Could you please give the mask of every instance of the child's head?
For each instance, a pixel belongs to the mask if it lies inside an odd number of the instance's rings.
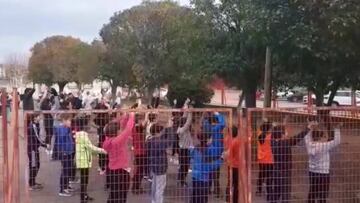
[[[63,124],[67,127],[71,127],[71,122],[72,124],[71,119],[72,121],[72,115],[68,113],[64,113],[60,115],[60,119]]]
[[[155,124],[153,125],[152,125],[150,129],[150,133],[151,135],[156,137],[159,136],[160,136],[161,131],[164,129],[163,126]]]
[[[157,115],[154,113],[150,113],[148,118],[150,122],[156,122],[157,118]]]
[[[120,129],[120,125],[116,122],[111,122],[105,126],[104,130],[104,134],[108,137],[116,137],[118,133],[118,132]]]
[[[81,131],[85,131],[88,124],[88,118],[86,117],[79,117],[81,118],[77,118],[73,120],[73,123],[76,128]]]
[[[284,137],[285,133],[285,127],[281,125],[280,125],[273,127],[272,134],[272,138],[275,139],[282,139]]]
[[[238,128],[235,126],[233,126],[232,129],[232,137],[237,137],[238,133]]]
[[[312,135],[312,139],[314,142],[321,141],[321,140],[324,136],[324,131],[325,133],[326,127],[321,125],[320,126],[316,126],[312,132],[311,135]]]
[[[262,132],[267,132],[271,129],[272,125],[270,122],[263,122],[265,123],[261,124],[260,129]]]
[[[39,123],[41,118],[40,119],[40,114],[38,113],[33,113],[35,114],[30,114],[28,117],[28,121],[34,123]]]

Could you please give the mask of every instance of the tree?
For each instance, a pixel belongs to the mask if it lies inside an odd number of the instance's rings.
[[[4,65],[6,78],[7,77],[9,80],[11,85],[15,87],[19,87],[25,84],[26,84],[26,78],[28,71],[28,59],[29,58],[24,55],[20,54],[12,54],[6,57]]]
[[[193,0],[192,2],[198,15],[203,16],[207,19],[207,23],[212,27],[213,38],[209,42],[210,54],[209,67],[213,67],[213,72],[221,76],[228,82],[230,86],[235,86],[243,90],[245,97],[245,102],[247,107],[256,107],[256,92],[257,88],[262,82],[263,74],[263,70],[265,63],[265,52],[268,41],[266,37],[268,32],[266,21],[261,21],[253,17],[258,15],[265,19],[264,14],[256,10],[255,4],[249,0],[231,0],[209,1]]]
[[[82,63],[86,62],[87,63],[90,58],[88,52],[85,53],[84,49],[88,49],[90,46],[80,40],[72,37],[58,36],[51,36],[35,44],[31,50],[32,54],[29,63],[29,77],[33,82],[50,85],[57,83],[61,92],[68,82],[80,82],[78,71],[86,71],[87,66]],[[84,78],[80,79],[84,81]]]
[[[170,1],[162,2],[145,2],[128,10],[117,13],[110,19],[110,23],[104,26],[100,33],[107,50],[104,67],[103,65],[101,72],[102,77],[118,85],[124,84],[136,87],[143,90],[147,89],[149,94],[155,88],[159,87],[165,84],[170,84],[184,75],[190,76],[195,75],[200,76],[199,71],[204,65],[204,57],[201,57],[201,48],[206,45],[202,41],[206,35],[204,31],[203,21],[188,8],[179,6],[178,4]],[[195,77],[198,83],[201,84],[207,74],[202,73],[202,77]],[[120,73],[114,76],[113,72]]]
[[[327,105],[331,105],[337,90],[342,87],[355,87],[359,82],[359,41],[357,36],[359,33],[360,5],[355,1],[333,0],[335,1],[294,1],[290,7],[291,13],[290,19],[294,19],[288,27],[286,31],[289,35],[278,51],[282,65],[282,72],[293,77],[289,77],[299,85],[304,86],[315,93],[317,98],[316,105],[322,107],[324,94],[331,92],[330,97]]]

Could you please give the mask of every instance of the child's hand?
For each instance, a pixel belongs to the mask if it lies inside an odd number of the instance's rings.
[[[229,150],[225,151],[224,151],[221,156],[222,159],[226,160],[228,157],[230,153],[229,154]]]

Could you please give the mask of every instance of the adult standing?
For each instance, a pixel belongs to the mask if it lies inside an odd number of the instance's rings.
[[[23,110],[26,111],[26,110],[29,111],[33,111],[34,109],[34,104],[33,95],[35,91],[35,89],[31,88],[26,88],[24,92],[23,99]]]

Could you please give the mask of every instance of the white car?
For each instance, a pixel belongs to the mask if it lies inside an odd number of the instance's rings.
[[[303,98],[303,103],[306,104],[308,103],[308,95],[305,95]],[[312,101],[312,103],[315,104],[316,100],[316,98],[315,94],[313,94],[311,95],[313,103]]]
[[[350,90],[339,90],[335,95],[335,96],[331,105],[334,106],[350,106],[352,105],[352,101],[351,92]],[[360,91],[356,91],[355,96],[356,94],[356,104],[359,105],[360,105]],[[327,104],[330,96],[330,94],[328,94],[324,96],[324,104]]]

